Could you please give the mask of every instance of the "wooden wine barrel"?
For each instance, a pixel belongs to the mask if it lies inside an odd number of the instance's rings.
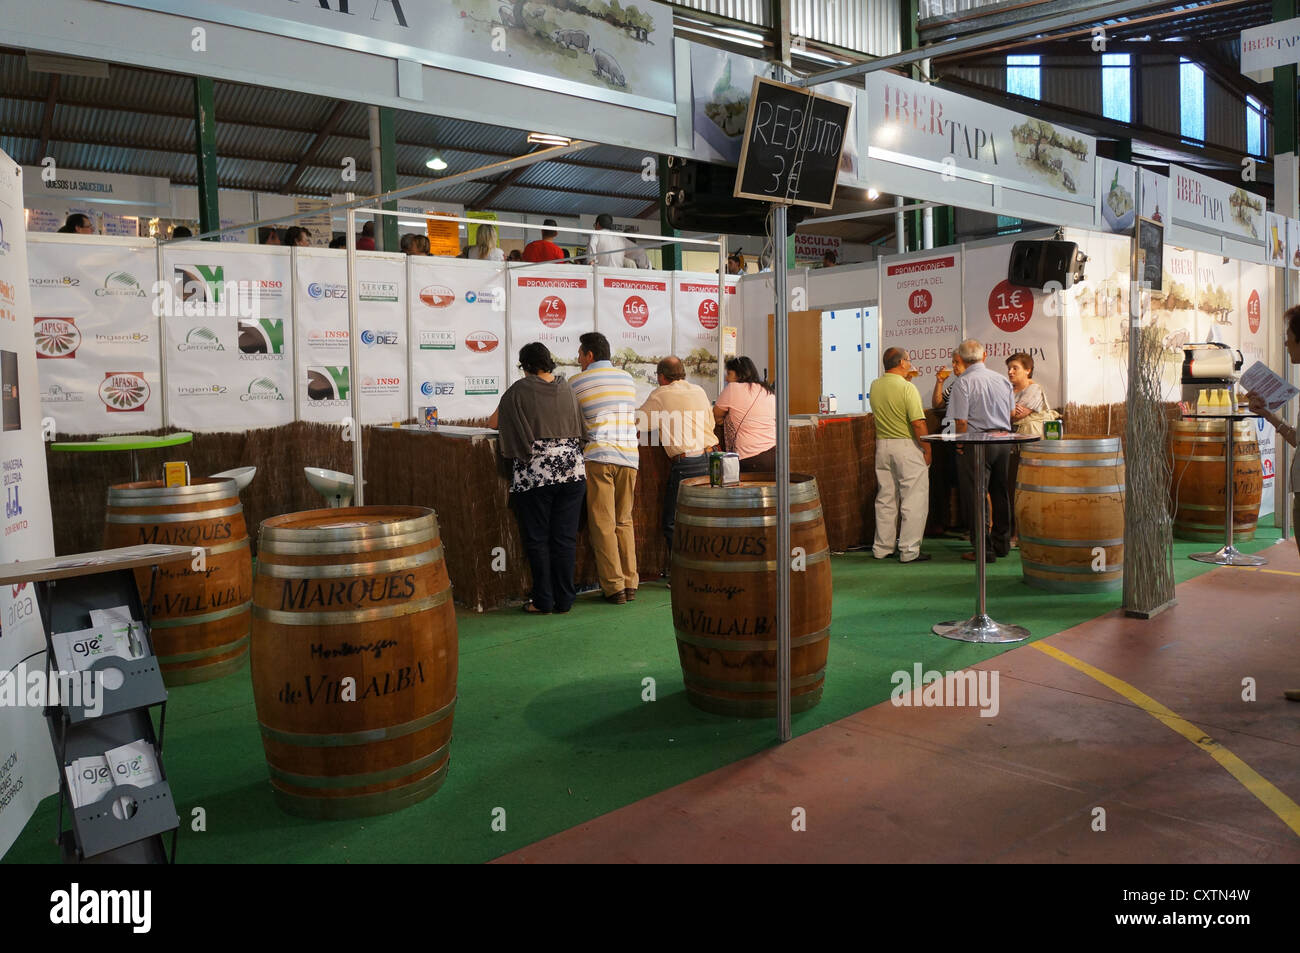
[[[1225,420],[1182,420],[1170,424],[1170,452],[1172,464],[1171,490],[1174,510],[1173,535],[1181,539],[1222,543],[1226,534],[1226,513]],[[1254,539],[1263,489],[1262,465],[1255,430],[1252,421],[1238,421],[1234,429],[1234,473],[1233,540],[1237,542]]]
[[[227,479],[206,479],[188,486],[167,488],[161,481],[127,483],[109,487],[104,541],[108,548],[154,543],[205,548],[206,569],[194,572],[192,563],[180,562],[159,566],[150,609],[153,642],[166,685],[184,685],[221,677],[240,667],[248,651],[252,598],[252,566],[248,535],[235,481]],[[150,601],[151,571],[147,568],[134,571],[142,602]]]
[[[677,501],[671,581],[671,599],[678,649],[689,702],[713,713],[752,717],[775,715],[777,702],[776,631],[776,488],[771,474],[749,473],[738,487],[711,487],[706,476],[682,481]],[[804,711],[821,700],[828,652],[832,586],[828,543],[816,480],[808,475],[790,474],[791,547],[801,547],[805,554],[803,570],[791,572],[792,711]]]
[[[452,593],[435,513],[426,507],[370,506],[306,511],[270,518],[261,524],[254,590],[252,672],[256,708],[275,799],[286,812],[316,818],[350,818],[390,812],[425,799],[440,787],[448,771],[458,664],[458,640]]]
[[[1117,590],[1122,587],[1123,576],[1125,509],[1125,468],[1121,442],[1118,436],[1085,436],[1040,441],[1022,447],[1015,492],[1015,510],[1024,581],[1034,587],[1054,592],[1081,593]]]

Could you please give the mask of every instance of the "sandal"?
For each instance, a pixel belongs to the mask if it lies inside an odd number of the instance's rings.
[[[523,605],[522,611],[527,614],[541,614],[539,615],[551,614],[549,610],[541,610],[535,607],[535,606],[531,600]]]

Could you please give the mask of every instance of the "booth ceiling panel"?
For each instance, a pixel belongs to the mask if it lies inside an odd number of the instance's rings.
[[[44,108],[43,104],[36,102],[0,99],[0,129],[9,134],[39,134]]]

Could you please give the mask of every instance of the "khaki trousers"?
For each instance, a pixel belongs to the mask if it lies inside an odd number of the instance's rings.
[[[594,552],[599,583],[605,595],[612,596],[626,589],[637,589],[639,582],[637,571],[633,520],[633,507],[637,468],[606,463],[586,462],[588,531]]]
[[[907,562],[916,559],[919,553],[928,514],[929,498],[929,471],[922,451],[912,439],[877,439],[875,468],[879,487],[875,502],[876,528],[873,555],[882,559],[894,551],[896,537],[900,561]]]

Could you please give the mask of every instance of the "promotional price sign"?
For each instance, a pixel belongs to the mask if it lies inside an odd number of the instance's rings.
[[[299,411],[303,420],[334,424],[351,414],[351,387],[360,387],[362,424],[385,424],[406,419],[409,415],[407,400],[406,323],[404,257],[370,252],[357,254],[359,357],[360,367],[354,375],[350,363],[346,253],[338,250],[299,249],[296,256],[295,288],[301,350],[298,362]]]
[[[1028,353],[1034,362],[1032,380],[1042,386],[1053,409],[1057,409],[1062,402],[1060,383],[1061,347],[1059,309],[1062,303],[1060,295],[1037,293],[1031,289],[1011,285],[1006,278],[1011,245],[1006,244],[967,250],[965,299],[966,321],[966,337],[978,340],[986,347],[986,366],[995,373],[1006,376],[1006,358],[1016,353]]]
[[[580,334],[595,330],[594,291],[591,271],[570,266],[554,266],[522,269],[509,276],[512,283],[509,313],[511,347],[516,353],[523,345],[538,340],[549,348],[561,372],[569,377],[578,372],[577,353]],[[514,369],[515,361],[510,360],[511,380],[521,373]]]
[[[881,353],[891,347],[905,347],[919,376],[913,380],[921,394],[924,406],[929,406],[938,369],[951,365],[951,351],[961,341],[961,258],[959,253],[930,255],[885,260],[881,303],[882,319]],[[1002,274],[1006,274],[1005,258],[1009,251],[1004,248]]]
[[[632,375],[636,388],[638,404],[657,386],[656,367],[659,360],[672,354],[673,319],[671,285],[672,273],[638,271],[635,278],[629,278],[627,269],[598,269],[596,304],[597,328],[609,339],[613,362]]]
[[[678,274],[675,279],[673,297],[674,353],[686,364],[687,380],[702,387],[712,400],[717,397],[719,323],[733,328],[741,324],[741,316],[737,303],[738,278],[727,278],[726,283],[727,307],[720,323],[718,303],[718,282],[704,276]]]
[[[42,415],[53,419],[58,434],[105,434],[149,430],[163,426],[159,354],[160,319],[154,313],[153,286],[158,276],[154,246],[88,236],[41,236],[29,245],[30,284],[39,384],[39,405]]]
[[[417,416],[420,407],[436,406],[440,421],[454,421],[488,417],[496,408],[506,387],[506,368],[517,363],[517,346],[511,355],[506,349],[505,271],[501,263],[428,257],[409,258],[412,370],[410,399]]]
[[[187,242],[163,247],[165,290],[159,303],[166,331],[163,352],[167,364],[169,424],[192,432],[236,430],[283,425],[293,421],[293,361],[291,263],[289,249],[204,242]]]
[[[16,164],[0,150],[0,481],[5,508],[0,519],[3,561],[49,558],[54,555],[51,508],[42,431],[42,410],[38,395],[37,355],[32,331],[33,313],[28,285],[29,271],[24,227],[22,181]],[[0,856],[7,852],[43,798],[57,790],[57,769],[41,707],[26,705],[0,705]],[[0,587],[0,690],[25,694],[26,685],[15,682],[26,671],[45,669],[45,640],[32,584]]]

